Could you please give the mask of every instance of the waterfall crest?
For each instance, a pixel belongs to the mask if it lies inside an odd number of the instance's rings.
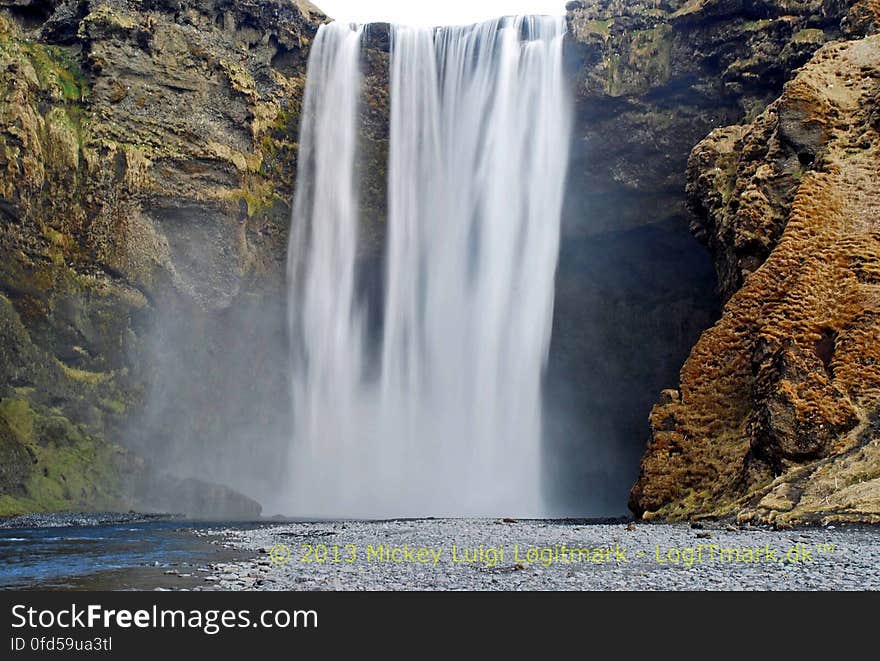
[[[560,222],[570,135],[570,105],[563,76],[562,49],[565,27],[563,18],[517,16],[466,27],[427,29],[396,26],[392,32],[387,268],[382,332],[379,347],[367,340],[357,289],[357,207],[356,163],[359,29],[332,24],[321,29],[311,54],[303,122],[302,150],[290,251],[294,437],[292,487],[288,505],[301,515],[353,517],[500,515],[541,515],[541,382],[550,342]]]

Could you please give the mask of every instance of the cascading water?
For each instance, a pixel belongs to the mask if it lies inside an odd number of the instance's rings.
[[[301,159],[290,251],[294,426],[292,490],[286,510],[313,516],[541,515],[541,381],[550,341],[562,202],[568,161],[570,108],[562,67],[563,18],[523,17],[437,30],[394,26],[392,36],[387,275],[381,346],[369,346],[357,293],[358,199],[355,173],[360,29],[334,24],[322,28],[312,49],[304,112]],[[366,370],[374,355],[379,368]]]
[[[366,440],[361,438],[363,337],[355,298],[356,256],[358,237],[358,204],[355,172],[361,30],[335,23],[321,27],[312,46],[308,67],[308,77],[303,106],[299,161],[288,262],[292,366],[293,431],[292,484],[296,492],[289,500],[294,510],[325,514],[346,503],[348,463]]]

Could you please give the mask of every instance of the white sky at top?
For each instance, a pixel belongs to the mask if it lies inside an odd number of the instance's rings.
[[[374,22],[387,22],[423,26],[435,26],[467,24],[508,15],[535,14],[562,15],[567,0],[310,0],[325,13],[336,20],[361,23]]]

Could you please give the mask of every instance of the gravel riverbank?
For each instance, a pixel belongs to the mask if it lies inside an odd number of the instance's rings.
[[[142,514],[133,512],[127,513],[101,512],[93,513],[36,513],[0,518],[0,530],[79,527],[89,527],[128,524],[136,524],[174,520],[185,522],[183,517],[166,514]]]
[[[694,529],[686,525],[626,524],[589,524],[581,522],[465,520],[409,520],[382,522],[291,523],[248,529],[212,531],[222,545],[254,553],[253,560],[215,564],[206,580],[215,588],[234,590],[772,590],[880,590],[880,528],[815,528],[787,531],[728,528]]]

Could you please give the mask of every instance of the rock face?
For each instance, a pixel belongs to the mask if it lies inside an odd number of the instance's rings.
[[[586,209],[581,215],[596,224],[590,213],[609,198],[616,209],[603,215],[615,230],[644,224],[646,216],[658,220],[684,216],[685,173],[689,152],[713,129],[755,117],[778,96],[794,70],[806,62],[820,45],[839,37],[847,3],[840,0],[594,0],[583,0],[568,3],[571,40],[568,59],[577,84],[580,143],[574,154],[573,188],[583,192],[576,200]],[[621,200],[620,192],[639,192]]]
[[[568,4],[569,40],[565,51],[576,97],[576,135],[565,211],[553,347],[548,378],[550,431],[548,469],[561,501],[576,504],[568,513],[621,514],[646,444],[646,421],[659,392],[677,385],[681,366],[701,334],[719,317],[715,272],[719,273],[725,300],[730,290],[723,266],[713,267],[709,255],[689,236],[688,227],[693,221],[685,193],[688,158],[694,146],[715,128],[753,120],[782,93],[783,86],[817,49],[866,21],[861,3],[822,1],[682,1],[584,0]],[[703,224],[691,228],[705,244],[711,237]]]
[[[856,3],[843,26],[848,39],[822,47],[785,87],[783,95],[750,123],[716,130],[693,151],[688,169],[688,197],[696,219],[693,230],[713,251],[726,304],[721,321],[701,338],[681,373],[681,388],[666,393],[651,415],[652,437],[631,502],[636,511],[650,517],[681,518],[696,516],[736,515],[740,520],[788,524],[807,521],[880,521],[880,239],[880,125],[880,36],[859,37],[877,28],[878,4]]]
[[[120,445],[140,450],[147,443],[160,471],[186,462],[171,449],[198,436],[203,446],[212,442],[212,409],[174,408],[185,388],[205,402],[216,401],[231,389],[283,383],[283,372],[264,346],[283,332],[283,305],[279,302],[296,160],[298,124],[308,46],[324,14],[301,0],[91,0],[87,1],[3,0],[0,4],[0,203],[0,456],[0,513],[24,510],[127,506],[121,485],[144,473],[144,464]],[[210,368],[229,360],[240,361],[239,381],[233,385]],[[191,377],[178,385],[170,383],[169,363]],[[251,321],[276,315],[278,331]],[[262,412],[257,405],[249,412],[258,426]],[[225,342],[232,331],[243,341],[233,346]],[[161,349],[172,338],[175,351]],[[160,403],[145,412],[144,401]]]

